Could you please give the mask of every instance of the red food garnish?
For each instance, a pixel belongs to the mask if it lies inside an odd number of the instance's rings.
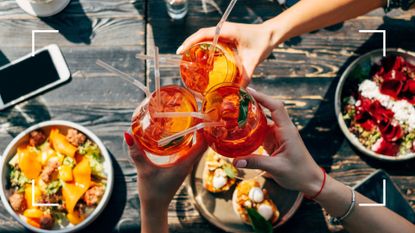
[[[400,139],[401,139],[403,135],[403,131],[399,124],[393,123],[392,122],[390,119],[389,121],[379,124],[379,128],[383,138],[387,141],[390,142],[395,142]]]
[[[396,156],[399,150],[399,146],[397,143],[393,143],[389,142],[382,138],[381,138],[373,145],[372,150],[376,152],[377,153],[386,155],[391,156]]]
[[[392,79],[385,79],[381,84],[380,88],[380,92],[383,94],[388,95],[395,99],[397,99],[401,91],[403,86],[404,86],[404,82],[400,80]]]
[[[398,100],[405,99],[411,103],[415,105],[415,66],[405,61],[404,57],[398,56],[393,56],[383,59],[380,66],[375,74],[376,80],[380,80],[380,92],[393,98]]]
[[[394,114],[391,110],[387,109],[381,105],[379,101],[378,100],[374,100],[371,104],[366,111],[368,111],[372,117],[378,125],[382,123],[383,122],[387,122],[391,119],[393,118]]]

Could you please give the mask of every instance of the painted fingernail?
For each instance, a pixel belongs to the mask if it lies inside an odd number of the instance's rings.
[[[182,45],[177,49],[176,53],[177,55],[181,54],[183,49],[183,45]]]
[[[247,161],[245,160],[238,160],[235,165],[237,168],[242,168],[246,167],[247,163]]]
[[[126,132],[124,132],[124,137],[127,145],[129,146],[133,146],[134,144],[134,140],[132,136],[128,133]]]
[[[256,90],[255,89],[251,87],[247,87],[247,90],[252,92],[256,92]]]

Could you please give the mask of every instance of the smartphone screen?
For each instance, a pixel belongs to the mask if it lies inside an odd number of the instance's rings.
[[[0,96],[4,103],[4,105],[20,97],[28,94],[44,86],[59,80],[59,75],[56,69],[50,54],[47,50],[38,53],[33,57],[28,58],[24,60],[0,70]]]

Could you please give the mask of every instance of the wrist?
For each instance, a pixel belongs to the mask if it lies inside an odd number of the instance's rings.
[[[275,47],[282,43],[289,38],[287,38],[288,32],[286,25],[280,21],[279,17],[278,16],[274,18],[273,18],[262,23],[263,27],[267,33],[270,39],[270,47],[274,48]]]
[[[140,209],[141,227],[141,232],[144,233],[158,232],[163,233],[167,233],[168,231],[168,223],[167,219],[168,217],[168,213],[167,209],[161,208],[160,207],[147,205],[145,204],[146,205],[141,205]]]
[[[143,211],[152,211],[150,212],[156,211],[155,215],[156,214],[160,214],[165,212],[167,213],[169,205],[169,204],[170,203],[160,199],[150,198],[140,197],[140,206]]]
[[[347,186],[333,178],[328,175],[326,185],[321,194],[314,200],[317,202],[330,213],[331,216],[339,217],[344,215],[350,207],[352,200],[352,192],[350,191],[350,187]]]
[[[325,186],[328,179],[328,175],[326,174],[325,170],[321,168],[316,165],[312,170],[312,171],[307,173],[307,179],[306,184],[302,191],[306,197],[310,198],[312,199],[321,194]]]

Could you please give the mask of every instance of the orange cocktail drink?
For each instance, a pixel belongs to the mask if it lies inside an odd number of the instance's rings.
[[[186,87],[199,94],[200,95],[204,96],[208,90],[220,83],[229,82],[234,83],[237,85],[241,85],[242,79],[241,64],[237,55],[236,49],[232,44],[221,42],[218,43],[214,51],[214,57],[210,64],[208,64],[209,54],[211,50],[212,42],[207,41],[196,44],[183,54],[180,68],[182,80]]]
[[[156,92],[152,93],[151,97],[144,100],[140,106],[138,107],[133,115],[132,122],[132,133],[142,148],[154,155],[167,156],[175,154],[188,149],[191,147],[193,138],[193,133],[190,133],[182,137],[178,138],[163,146],[158,145],[159,140],[175,134],[191,127],[198,123],[199,121],[190,116],[183,117],[165,118],[155,117],[155,112],[194,112],[198,110],[197,104],[194,96],[187,89],[174,85],[160,87],[160,101],[158,101]]]
[[[204,129],[204,133],[210,147],[218,153],[224,156],[235,158],[236,157],[248,155],[255,151],[263,142],[267,128],[267,120],[261,108],[250,94],[244,89],[232,83],[223,83],[214,87],[206,93],[202,106],[203,113],[212,121],[223,123],[223,126],[210,127]]]

